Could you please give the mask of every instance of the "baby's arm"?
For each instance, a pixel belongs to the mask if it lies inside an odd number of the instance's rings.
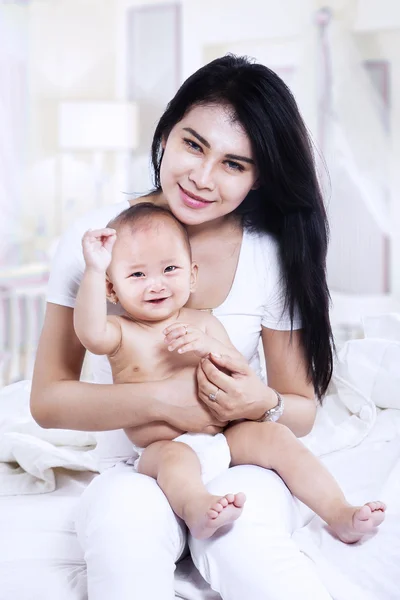
[[[164,330],[165,341],[168,345],[168,350],[173,351],[177,350],[181,354],[188,352],[193,352],[202,359],[211,353],[216,354],[225,354],[231,356],[239,353],[231,342],[225,329],[218,319],[212,315],[206,314],[200,328],[190,324],[179,322],[172,324]]]
[[[110,263],[112,248],[115,242],[116,236],[115,230],[108,228],[100,230],[86,232],[82,240],[83,251],[86,267],[77,296],[74,312],[74,326],[77,336],[86,349],[95,354],[112,354],[119,346],[121,342],[121,328],[117,317],[107,318],[106,279],[106,271]]]

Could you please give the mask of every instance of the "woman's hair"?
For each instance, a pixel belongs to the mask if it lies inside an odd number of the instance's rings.
[[[152,145],[152,162],[154,173],[155,192],[160,190],[160,168],[163,154],[162,140],[167,138],[172,129],[193,106],[216,104],[227,106],[232,112],[232,118],[243,126],[251,142],[259,177],[259,188],[250,192],[235,212],[241,215],[244,227],[273,234],[278,241],[285,288],[285,309],[289,310],[292,327],[295,311],[299,311],[302,323],[301,335],[307,364],[309,378],[313,383],[317,395],[320,399],[326,391],[332,375],[333,357],[333,340],[329,317],[329,293],[326,280],[326,259],[328,239],[328,225],[326,213],[316,173],[311,142],[291,91],[275,73],[264,65],[253,63],[247,58],[229,54],[202,67],[185,81],[167,107],[156,128]]]

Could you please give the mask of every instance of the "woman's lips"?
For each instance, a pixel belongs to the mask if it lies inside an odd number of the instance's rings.
[[[178,184],[179,189],[182,201],[187,206],[191,208],[204,208],[208,206],[214,202],[212,201],[208,201],[198,196],[194,195],[187,191]]]

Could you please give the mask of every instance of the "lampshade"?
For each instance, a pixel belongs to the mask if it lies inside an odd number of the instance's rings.
[[[107,151],[132,150],[136,148],[138,143],[138,109],[137,104],[122,102],[65,101],[59,104],[58,133],[59,145],[62,150],[79,151]]]

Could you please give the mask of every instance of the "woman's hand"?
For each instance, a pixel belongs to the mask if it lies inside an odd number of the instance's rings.
[[[167,423],[181,432],[206,433],[214,434],[223,430],[228,422],[221,419],[202,402],[199,400],[196,380],[192,373],[187,377],[182,377],[182,373],[176,375],[176,380],[173,376],[167,380],[150,384],[153,387],[157,386],[157,413],[156,420]]]
[[[197,370],[197,379],[200,399],[215,415],[220,421],[232,421],[241,419],[256,420],[262,417],[265,412],[276,404],[276,397],[271,391],[249,366],[244,358],[239,355],[232,356],[211,354],[209,358],[205,358],[200,363]],[[214,395],[215,400],[210,399],[210,394]]]

